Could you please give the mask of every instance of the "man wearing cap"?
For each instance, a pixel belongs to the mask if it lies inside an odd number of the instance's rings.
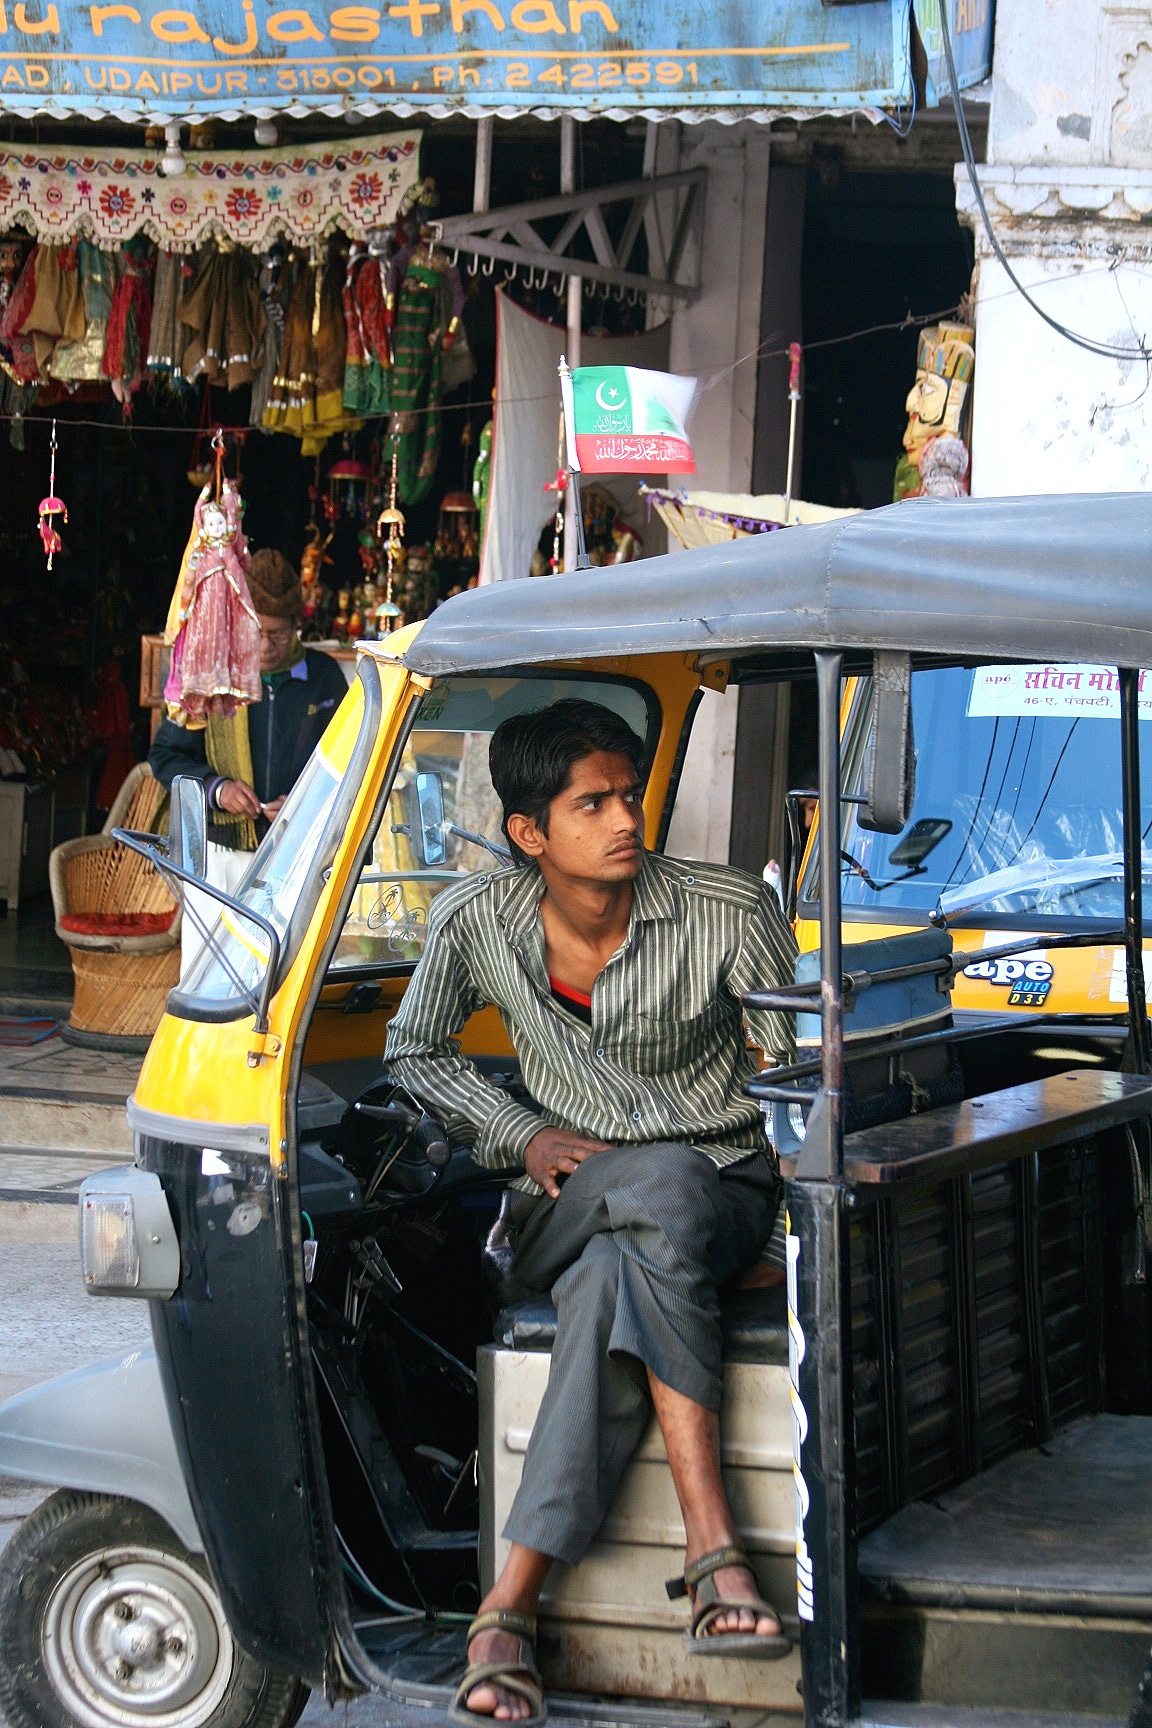
[[[192,775],[205,781],[209,806],[208,879],[221,887],[233,887],[245,869],[253,837],[258,840],[278,813],[346,693],[347,684],[339,665],[324,653],[304,647],[298,636],[303,597],[298,573],[279,551],[263,550],[253,554],[246,579],[260,626],[262,700],[245,710],[252,779],[224,772],[227,763],[212,760],[213,731],[191,730],[164,719],[158,729],[148,757],[154,776],[169,790],[176,775]],[[191,919],[184,919],[184,966],[202,940]]]

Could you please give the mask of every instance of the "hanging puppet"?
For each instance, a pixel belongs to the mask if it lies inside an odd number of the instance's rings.
[[[54,555],[63,549],[61,536],[56,525],[56,518],[60,517],[65,525],[69,522],[66,504],[55,493],[55,479],[57,444],[57,423],[53,419],[50,443],[50,475],[48,496],[41,500],[39,507],[39,532],[47,561],[47,571],[52,572]]]
[[[249,557],[241,522],[241,502],[235,483],[222,477],[223,439],[216,433],[216,479],[204,486],[194,510],[193,528],[169,612],[164,639],[172,646],[172,662],[164,693],[170,720],[193,729],[203,728],[213,716],[231,717],[239,708],[261,699],[259,625],[246,580]]]

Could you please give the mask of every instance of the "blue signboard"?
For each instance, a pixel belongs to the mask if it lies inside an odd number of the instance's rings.
[[[963,91],[987,79],[991,69],[993,0],[948,0],[948,14],[958,88]],[[940,0],[916,0],[916,19],[928,61],[927,104],[933,106],[950,92],[950,81],[941,26]]]
[[[910,93],[908,0],[864,0],[860,4],[826,5],[814,0],[516,0],[383,0],[377,5],[341,5],[318,0],[288,8],[275,0],[191,0],[182,7],[137,0],[132,4],[74,4],[72,0],[0,0],[0,110],[177,115],[341,107],[368,102],[404,108],[658,113],[697,108],[857,108],[908,104]],[[989,0],[950,0],[959,7],[989,5]]]

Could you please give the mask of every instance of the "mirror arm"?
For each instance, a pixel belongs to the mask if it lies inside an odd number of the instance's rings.
[[[176,865],[158,848],[156,835],[142,836],[131,830],[115,828],[110,832],[113,839],[148,859],[163,875],[204,893],[257,926],[268,940],[269,954],[259,993],[255,997],[255,1034],[265,1034],[268,1029],[268,1012],[275,980],[279,968],[281,945],[280,936],[273,924],[244,903],[211,884]]]

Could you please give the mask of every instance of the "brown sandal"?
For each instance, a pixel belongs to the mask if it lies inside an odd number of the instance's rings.
[[[472,1621],[467,1634],[467,1644],[484,1631],[501,1630],[516,1635],[520,1641],[520,1658],[499,1659],[468,1665],[456,1691],[450,1711],[451,1720],[471,1728],[477,1724],[496,1720],[492,1715],[468,1710],[466,1700],[473,1690],[481,1684],[492,1683],[526,1700],[533,1712],[529,1717],[520,1719],[517,1728],[543,1728],[547,1718],[541,1678],[535,1664],[533,1647],[536,1634],[536,1616],[520,1611],[500,1608],[483,1612]]]
[[[776,1634],[760,1634],[754,1631],[710,1634],[709,1629],[722,1614],[746,1609],[779,1620],[776,1610],[759,1596],[737,1600],[722,1597],[713,1578],[717,1571],[734,1565],[751,1571],[748,1554],[741,1548],[733,1545],[710,1552],[685,1568],[683,1577],[667,1581],[666,1588],[670,1600],[689,1596],[692,1604],[691,1628],[685,1633],[685,1643],[695,1654],[739,1656],[773,1660],[783,1657],[792,1648],[792,1641],[782,1630]]]

